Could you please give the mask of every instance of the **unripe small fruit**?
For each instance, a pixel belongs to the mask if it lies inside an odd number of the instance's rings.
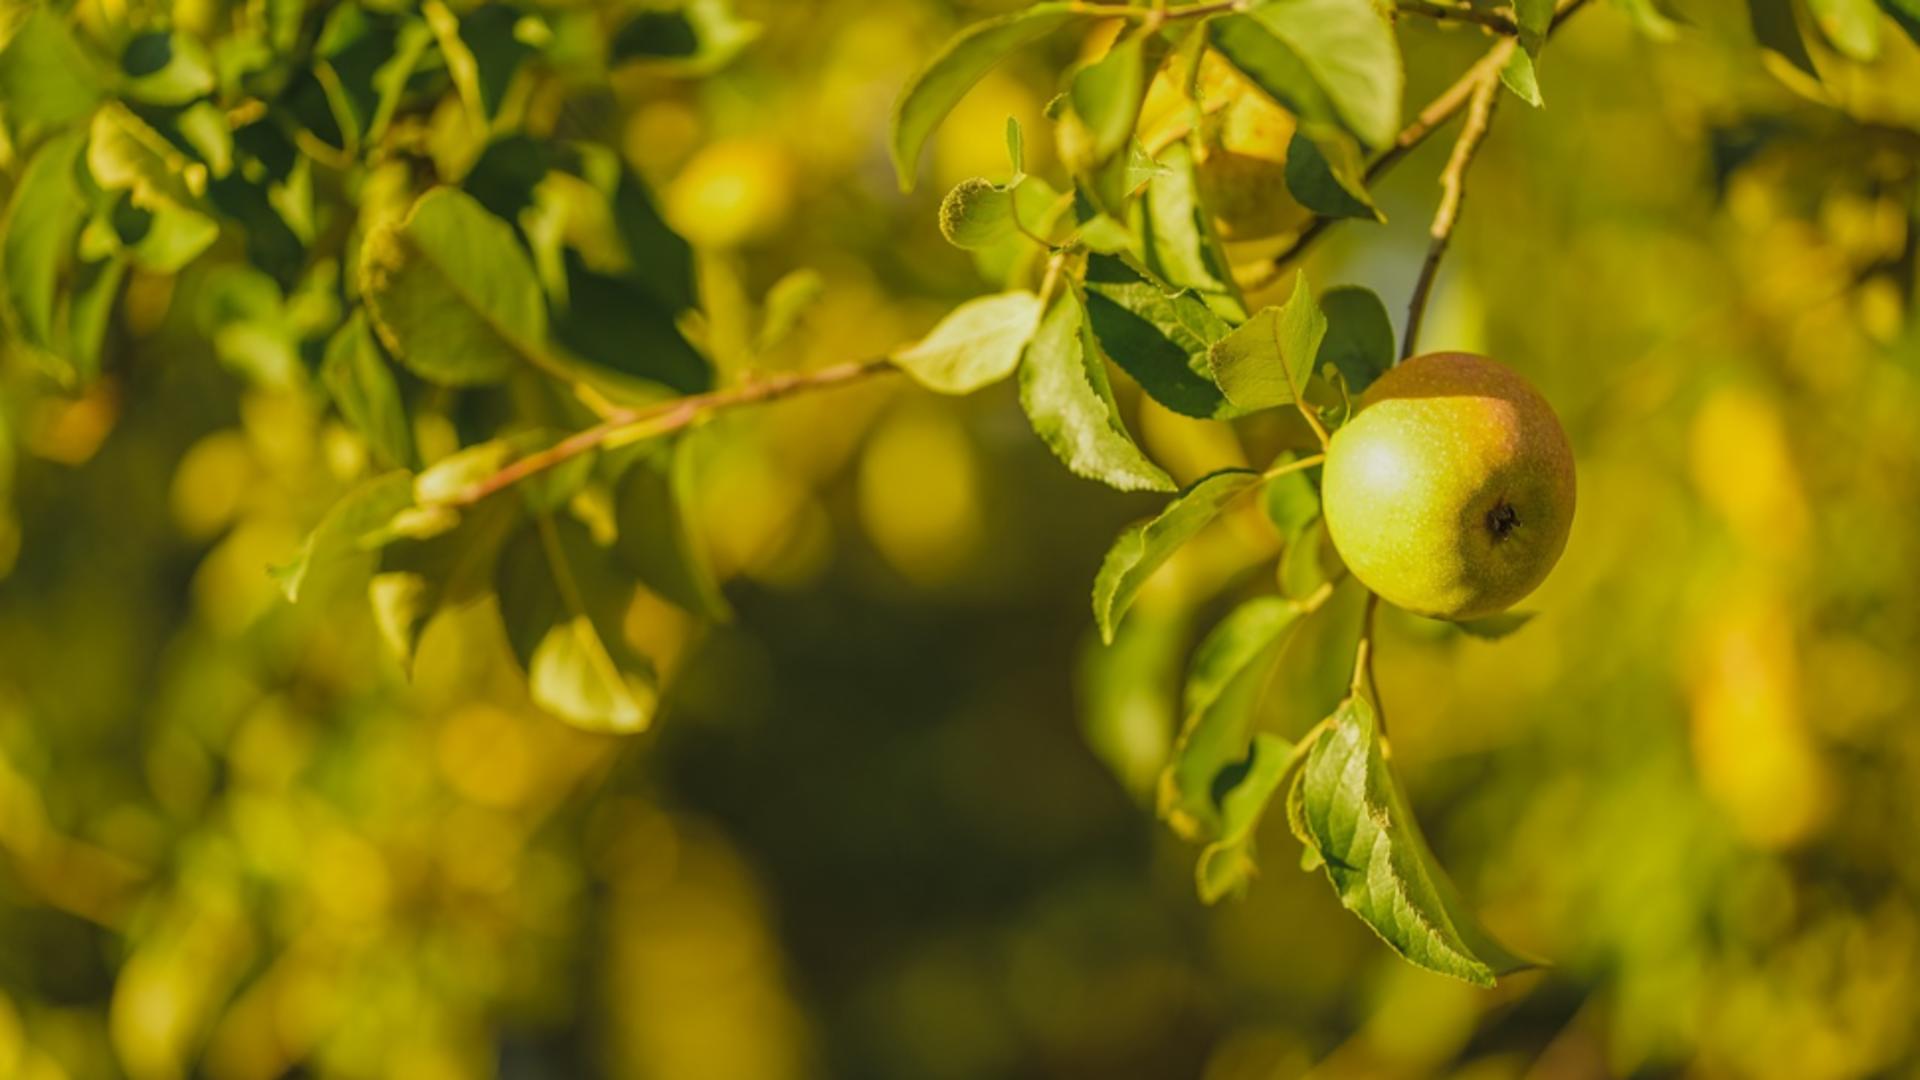
[[[1467,353],[1436,353],[1413,358],[1381,376],[1365,393],[1360,411],[1331,437],[1323,473],[1323,515],[1336,549],[1360,582],[1389,602],[1421,615],[1458,620],[1487,616],[1506,609],[1535,589],[1556,563],[1569,537],[1575,502],[1575,474],[1570,444],[1549,403],[1521,375],[1487,358]]]

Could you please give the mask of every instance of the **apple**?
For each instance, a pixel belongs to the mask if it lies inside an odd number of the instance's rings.
[[[1384,599],[1416,614],[1465,621],[1501,612],[1533,591],[1553,568],[1568,541],[1575,505],[1575,474],[1570,444],[1549,402],[1518,373],[1483,356],[1447,351],[1411,358],[1379,377],[1364,394],[1357,414],[1331,436],[1323,469],[1322,510],[1332,543],[1356,578]]]

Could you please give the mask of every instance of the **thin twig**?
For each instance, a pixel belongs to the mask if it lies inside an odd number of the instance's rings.
[[[1517,35],[1518,27],[1511,18],[1496,12],[1486,12],[1474,8],[1431,2],[1427,0],[1398,0],[1396,8],[1399,12],[1423,16],[1441,21],[1455,21],[1475,24],[1505,35]]]
[[[1404,360],[1414,354],[1423,318],[1440,263],[1449,245],[1463,199],[1465,173],[1486,137],[1500,86],[1497,73],[1488,73],[1472,96],[1467,117],[1440,178],[1442,194],[1429,231],[1430,243],[1411,296],[1399,360]]]
[[[600,423],[580,431],[540,451],[521,457],[460,493],[450,504],[456,506],[472,505],[516,483],[604,445],[657,437],[685,428],[713,414],[738,407],[767,402],[805,392],[852,382],[893,368],[887,358],[845,363],[813,371],[778,375],[733,387],[652,405],[622,408],[610,412]]]
[[[1396,136],[1392,144],[1367,166],[1363,176],[1369,185],[1424,141],[1468,104],[1473,93],[1490,71],[1496,76],[1509,60],[1518,40],[1513,37],[1505,37],[1451,85],[1432,100]],[[1316,216],[1287,246],[1273,256],[1265,272],[1255,280],[1243,283],[1244,288],[1254,290],[1272,282],[1289,262],[1298,257],[1333,224],[1340,219]],[[1548,31],[1549,38],[1569,18],[1586,5],[1587,0],[1562,0]]]

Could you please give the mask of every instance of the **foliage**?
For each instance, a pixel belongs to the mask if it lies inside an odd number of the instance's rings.
[[[578,1074],[588,1059],[515,1042],[527,1029],[604,1042],[592,1060],[616,1075],[799,1075],[810,1068],[799,998],[840,993],[817,971],[792,995],[737,837],[765,841],[778,875],[845,874],[862,850],[942,846],[885,811],[906,789],[954,790],[1013,834],[1025,791],[1082,793],[1070,766],[889,753],[883,725],[800,743],[766,726],[757,751],[714,731],[766,704],[756,625],[781,625],[841,695],[879,671],[834,658],[889,655],[982,722],[1000,703],[953,688],[951,671],[1034,670],[1012,646],[1078,634],[1086,610],[1033,636],[872,635],[839,619],[795,624],[773,600],[799,583],[860,593],[822,570],[838,520],[855,512],[894,581],[979,592],[1031,617],[1055,580],[1092,581],[1095,633],[1078,669],[1087,745],[1199,855],[1185,899],[1247,896],[1283,820],[1342,905],[1411,964],[1483,987],[1530,965],[1509,936],[1614,993],[1609,1067],[1778,1065],[1733,1036],[1671,1020],[1734,983],[1746,1015],[1799,1015],[1754,974],[1699,970],[1713,920],[1788,936],[1777,893],[1836,791],[1793,712],[1795,670],[1861,726],[1912,699],[1893,657],[1912,636],[1884,601],[1904,585],[1911,510],[1874,487],[1815,514],[1792,478],[1841,483],[1792,451],[1812,438],[1780,418],[1811,412],[1891,489],[1914,468],[1905,422],[1912,367],[1857,358],[1912,338],[1916,64],[1920,17],[1907,0],[1754,0],[1734,20],[1646,0],[1478,5],[1331,0],[1005,5],[935,43],[944,5],[593,4],[0,3],[0,577],[0,722],[6,940],[33,939],[41,909],[109,974],[61,988],[40,955],[0,972],[0,1064],[28,1075],[508,1074],[520,1054]],[[1540,611],[1445,626],[1375,609],[1324,536],[1314,469],[1370,382],[1431,336],[1480,347],[1473,320],[1596,444],[1681,400],[1695,420],[1680,456],[1706,481],[1684,499],[1600,452],[1599,504],[1633,520],[1676,505],[1730,534],[1725,603],[1690,596],[1728,561],[1673,523],[1607,527],[1622,596],[1603,599],[1591,549]],[[1142,1066],[1068,1005],[973,1000],[983,976],[961,937],[836,1006],[832,1027],[894,1033],[826,1052],[832,1075],[1017,1073],[1004,1033],[1024,1025],[1063,1074]],[[1628,160],[1634,120],[1595,91],[1637,60],[1678,55],[1692,125],[1710,124],[1712,191],[1673,220],[1766,233],[1751,259],[1800,271],[1791,286],[1713,280],[1723,238],[1667,227],[1605,239],[1684,181],[1641,163],[1590,177],[1574,144],[1602,114],[1608,154]],[[1291,114],[1283,183],[1312,217],[1272,241],[1228,244],[1215,228],[1199,70],[1213,56]],[[1762,322],[1827,290],[1846,311],[1849,352],[1793,372],[1793,395],[1715,359],[1711,378],[1660,352],[1722,307]],[[1171,929],[1127,922],[1152,901],[1134,865],[1112,910],[1063,890],[1003,945],[1019,982],[1099,967],[1058,953],[1109,932],[1153,1009],[1182,998],[1151,976]],[[995,457],[1031,497],[1011,529],[983,511],[981,463],[1016,395],[1038,448],[1136,506],[1055,484],[1031,458]],[[1530,154],[1493,148],[1474,288],[1433,289],[1500,92],[1551,110],[1500,118]],[[1433,205],[1385,175],[1463,113],[1422,262],[1395,233]],[[1814,1075],[1892,1069],[1913,1047],[1864,1018]],[[1643,799],[1671,810],[1671,828],[1598,870],[1561,849],[1634,832]],[[1914,934],[1895,898],[1830,930],[1846,956]],[[1464,900],[1413,817],[1416,803],[1446,822],[1437,847],[1477,868],[1539,867],[1537,886],[1477,873]],[[1666,708],[1656,668],[1692,706],[1692,749],[1631,718]],[[1667,639],[1678,594],[1695,630],[1680,677],[1640,651]],[[1389,1071],[1439,1070],[1448,1053],[1367,1036]],[[581,994],[652,1003],[633,1026],[582,1019]],[[1302,969],[1349,972],[1366,961],[1339,929]],[[1479,679],[1487,709],[1456,733],[1432,723]],[[1101,560],[1062,541],[1137,512]],[[842,797],[784,779],[810,768],[862,778]],[[1574,603],[1623,609],[1622,626],[1570,631]],[[1663,540],[1700,557],[1671,573],[1638,554]],[[822,494],[859,454],[857,509]],[[1576,15],[1602,29],[1562,60],[1561,27]],[[733,840],[671,807],[711,799]],[[1177,101],[1172,132],[1141,119],[1157,93]],[[1800,567],[1811,549],[1840,555],[1818,588]],[[945,191],[906,198],[929,152]],[[1299,991],[1278,964],[1256,1013]],[[736,955],[688,959],[675,945],[721,938]],[[1544,716],[1631,732],[1543,734]],[[1766,63],[1783,85],[1703,73]],[[1804,664],[1790,624],[1824,643]],[[1380,297],[1412,286],[1404,320]],[[1897,970],[1874,986],[1920,994]]]

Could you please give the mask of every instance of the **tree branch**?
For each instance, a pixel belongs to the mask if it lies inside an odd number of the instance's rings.
[[[893,368],[888,358],[875,358],[804,372],[777,375],[738,386],[651,405],[622,408],[612,411],[598,424],[582,430],[542,450],[521,457],[461,492],[449,505],[469,506],[525,479],[602,446],[658,437],[687,427],[718,412],[857,381]]]
[[[1475,90],[1490,73],[1496,78],[1518,44],[1516,37],[1505,37],[1449,86],[1425,106],[1396,136],[1392,144],[1367,166],[1363,176],[1369,185],[1423,142],[1468,104]],[[1270,265],[1258,279],[1244,284],[1244,288],[1257,289],[1275,280],[1285,265],[1298,257],[1338,219],[1316,216],[1287,246],[1273,256]],[[1549,38],[1569,18],[1585,6],[1588,0],[1561,0],[1548,32]]]
[[[1455,226],[1464,194],[1464,175],[1489,131],[1492,112],[1497,101],[1500,84],[1496,70],[1482,75],[1482,82],[1472,95],[1466,119],[1440,178],[1442,193],[1430,230],[1430,244],[1410,300],[1400,360],[1413,356],[1430,293]]]
[[[1518,35],[1518,27],[1510,17],[1494,12],[1486,12],[1474,8],[1431,2],[1427,0],[1397,0],[1396,10],[1403,13],[1418,15],[1441,21],[1455,21],[1476,24],[1503,35]]]

